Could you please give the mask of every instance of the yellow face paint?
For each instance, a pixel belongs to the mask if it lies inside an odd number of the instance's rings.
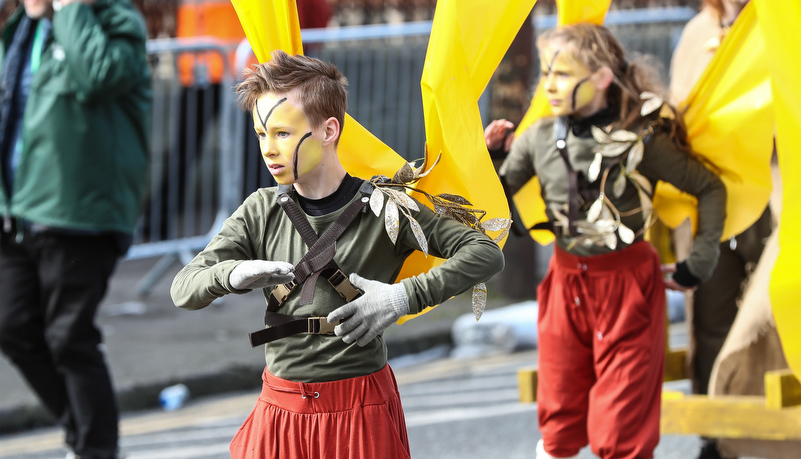
[[[253,110],[254,128],[259,139],[260,150],[267,168],[278,184],[287,185],[300,181],[320,164],[323,152],[321,136],[312,126],[295,95],[291,92],[284,94],[267,93],[258,99]]]
[[[541,50],[541,61],[542,83],[554,115],[559,116],[573,115],[579,117],[587,116],[592,113],[583,113],[585,109],[594,101],[597,91],[595,85],[589,80],[593,73],[587,66],[573,58],[558,48],[548,46]]]

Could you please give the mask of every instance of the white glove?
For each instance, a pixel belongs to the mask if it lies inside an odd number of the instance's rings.
[[[260,260],[246,260],[236,266],[229,275],[229,282],[234,289],[241,290],[264,288],[288,282],[294,279],[294,275],[292,271],[294,267],[291,263]]]
[[[405,289],[402,284],[388,284],[363,278],[353,272],[349,278],[352,284],[364,291],[363,295],[331,312],[327,317],[329,324],[344,320],[335,327],[335,334],[342,337],[343,341],[348,344],[355,342],[360,346],[365,346],[399,318],[409,313],[409,304]]]

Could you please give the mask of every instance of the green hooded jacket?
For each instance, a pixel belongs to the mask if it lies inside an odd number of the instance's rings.
[[[144,199],[149,163],[149,137],[152,100],[151,76],[146,53],[146,28],[141,14],[126,0],[98,0],[92,6],[73,2],[54,14],[52,32],[44,45],[38,69],[33,76],[24,115],[22,134],[23,149],[15,175],[13,193],[9,200],[4,187],[0,186],[0,215],[59,229],[132,233]],[[2,34],[4,56],[24,9],[20,8],[9,20]]]

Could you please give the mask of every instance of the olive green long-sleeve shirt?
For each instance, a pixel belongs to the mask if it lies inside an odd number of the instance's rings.
[[[655,187],[657,180],[667,182],[679,189],[696,197],[698,201],[698,228],[691,253],[686,261],[689,271],[702,281],[708,279],[717,262],[725,215],[726,190],[719,178],[691,155],[675,148],[665,133],[655,132],[645,143],[643,158],[637,169]],[[514,193],[536,175],[539,180],[549,219],[554,220],[553,208],[562,208],[568,199],[568,171],[556,147],[554,135],[554,117],[538,120],[515,141],[507,158],[501,166],[499,173]],[[566,141],[569,160],[574,170],[583,171],[586,176],[595,154],[592,150],[598,143],[592,138],[577,137],[569,130]],[[612,190],[614,180],[619,173],[619,168],[614,168],[607,180],[605,193],[612,201],[621,214],[641,206],[640,198],[635,187],[629,183],[621,197],[614,197]],[[561,248],[579,256],[589,256],[612,252],[607,246],[573,244],[575,237],[557,237],[556,244]],[[622,222],[635,232],[643,228],[644,222],[641,212],[622,217]],[[602,165],[603,170],[618,158],[604,158]],[[586,219],[586,208],[578,217]],[[618,244],[618,251],[626,244]]]
[[[231,272],[241,261],[257,259],[295,263],[308,251],[301,237],[277,202],[277,188],[263,188],[250,195],[235,213],[225,221],[222,229],[194,259],[176,275],[170,292],[176,306],[186,309],[201,309],[217,298],[230,293],[246,293],[231,286],[228,278]],[[451,218],[437,215],[423,204],[419,204],[420,212],[412,212],[426,236],[430,255],[446,259],[442,264],[421,275],[401,280],[409,299],[410,313],[418,313],[427,307],[436,305],[488,279],[503,269],[504,261],[500,248],[486,236],[457,222]],[[339,336],[299,334],[265,344],[266,367],[276,376],[293,381],[318,382],[337,380],[370,374],[383,368],[387,361],[387,348],[381,335],[364,347],[345,344]],[[365,278],[390,283],[395,281],[406,258],[419,248],[408,220],[401,214],[397,243],[393,244],[384,228],[384,210],[378,217],[369,209],[360,213],[337,241],[334,260],[345,274],[356,273]],[[299,317],[326,316],[345,302],[325,279],[318,279],[312,305],[299,306],[300,288],[296,290],[279,309],[280,313]],[[306,216],[312,227],[319,235],[343,212],[343,208],[326,216]],[[247,346],[247,339],[243,336],[243,346]],[[265,298],[270,289],[264,289]],[[358,192],[353,199],[362,197]],[[254,329],[262,324],[254,323]]]

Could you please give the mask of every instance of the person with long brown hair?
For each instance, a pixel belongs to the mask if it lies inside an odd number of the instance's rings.
[[[535,175],[539,180],[549,220],[536,226],[551,229],[556,237],[555,251],[548,273],[538,288],[539,315],[538,416],[542,438],[537,447],[537,459],[578,457],[579,450],[589,443],[594,453],[603,458],[651,458],[659,439],[659,419],[665,348],[665,289],[690,290],[709,276],[716,263],[725,214],[726,191],[721,180],[688,151],[684,127],[673,106],[669,104],[653,67],[628,60],[621,45],[605,27],[583,23],[546,31],[538,40],[542,74],[541,83],[554,115],[539,120],[515,139],[499,173],[511,194],[517,191]],[[644,232],[656,217],[651,202],[654,187],[661,179],[698,198],[698,232],[690,256],[676,264],[661,266],[655,248],[644,239]],[[506,133],[495,129],[498,138]]]

